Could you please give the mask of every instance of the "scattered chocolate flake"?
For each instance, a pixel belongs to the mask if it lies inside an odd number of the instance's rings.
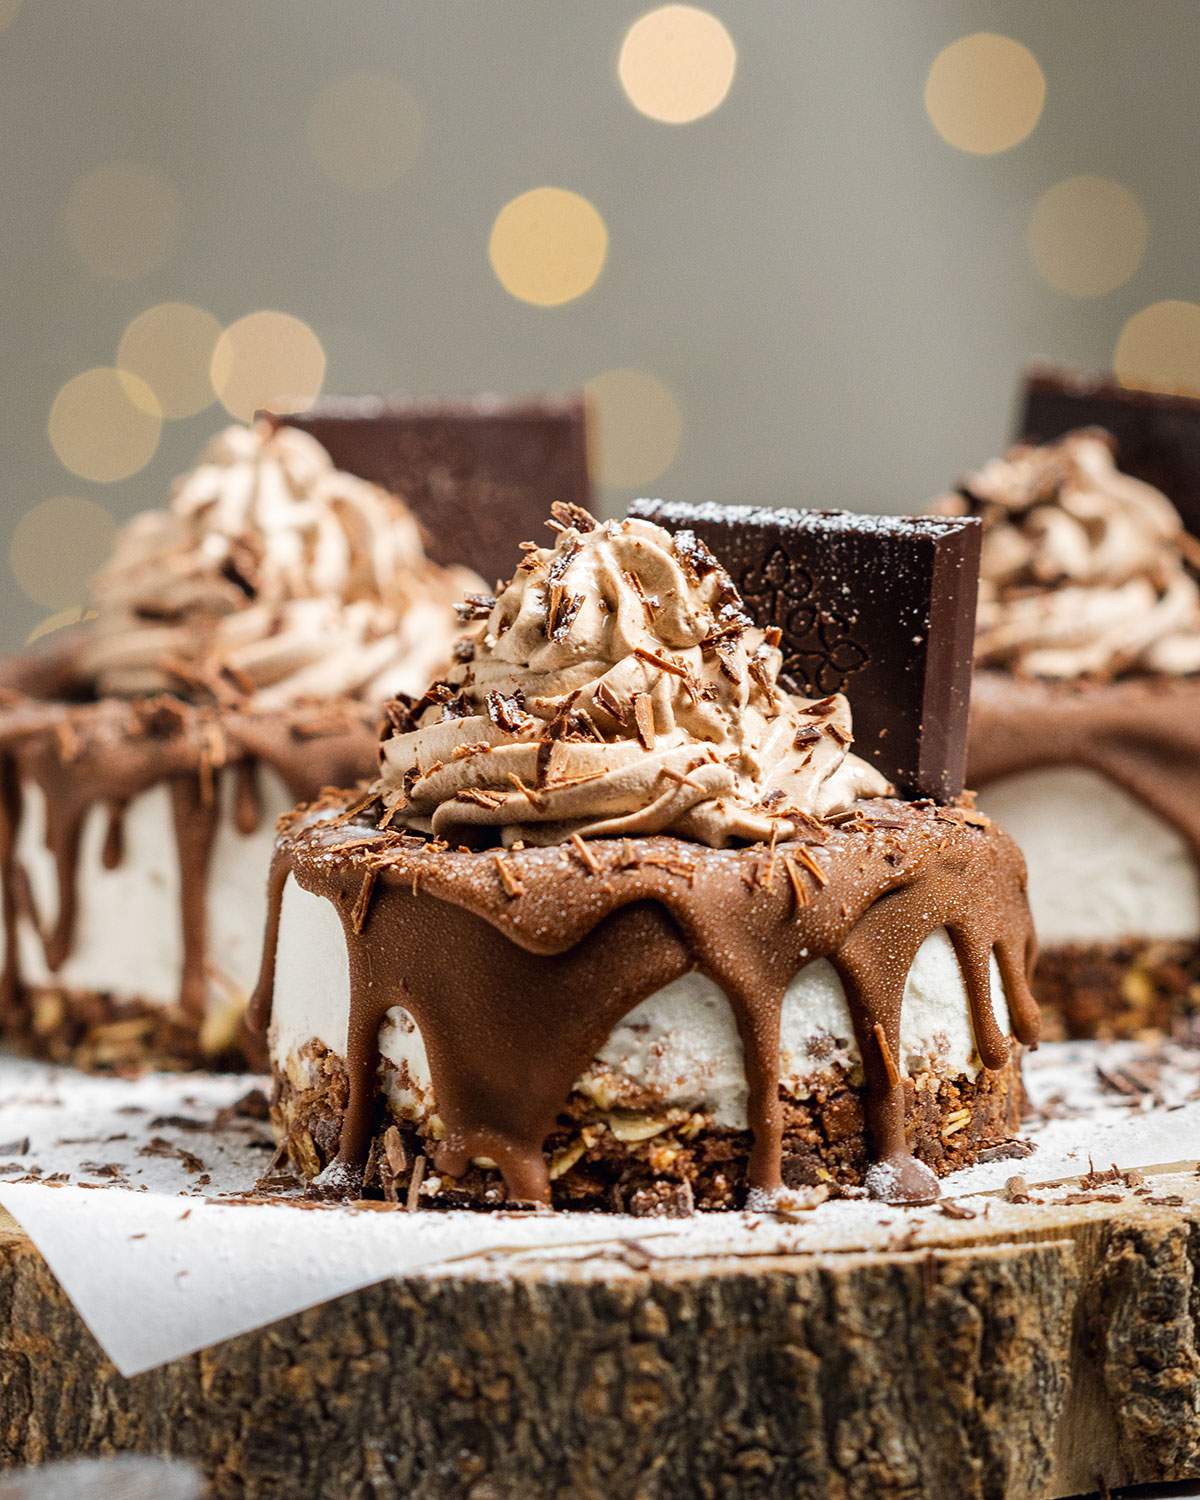
[[[138,1156],[147,1157],[173,1158],[179,1160],[189,1173],[199,1173],[205,1171],[205,1165],[199,1157],[185,1148],[172,1143],[160,1136],[155,1136],[136,1150]]]
[[[876,1023],[873,1028],[873,1034],[880,1053],[887,1078],[889,1087],[896,1088],[900,1082],[900,1075],[893,1056],[885,1031],[881,1024]]]
[[[649,751],[654,748],[656,733],[653,701],[649,693],[639,693],[633,698],[634,717],[637,736],[644,749]]]
[[[575,503],[555,500],[550,505],[551,516],[563,527],[585,533],[595,530],[599,523],[584,507]]]
[[[492,723],[505,734],[516,736],[530,726],[534,720],[525,710],[525,697],[521,688],[516,688],[511,695],[505,695],[496,690],[489,691],[486,695],[485,704],[487,714]]]
[[[1033,1143],[1018,1139],[1014,1139],[993,1146],[981,1148],[977,1154],[977,1159],[980,1163],[1014,1159],[1022,1159],[1032,1155],[1035,1148]]]
[[[954,1199],[943,1199],[938,1203],[939,1211],[948,1218],[959,1220],[970,1220],[976,1218],[976,1212],[972,1209]]]
[[[549,639],[555,642],[560,642],[566,638],[584,602],[585,595],[576,593],[568,593],[562,584],[555,583],[550,586],[548,593],[546,616],[546,633]]]
[[[358,893],[350,914],[352,930],[356,934],[361,934],[365,928],[378,875],[377,867],[369,866],[364,873]]]
[[[824,887],[828,884],[829,876],[824,868],[804,845],[797,845],[794,851],[794,856],[813,877],[819,887]]]
[[[510,898],[520,897],[524,892],[524,885],[519,876],[512,867],[508,858],[500,853],[494,853],[493,859],[497,872],[506,894]]]
[[[0,1155],[25,1155],[29,1154],[31,1147],[30,1139],[28,1135],[0,1144]]]
[[[659,654],[641,647],[635,647],[633,654],[645,662],[655,666],[664,672],[682,679],[687,679],[689,674],[686,668],[678,662]]]
[[[601,867],[591,850],[587,846],[586,841],[576,832],[571,835],[570,842],[576,854],[589,873],[595,875],[601,872]]]
[[[1031,1196],[1025,1179],[1019,1176],[1012,1176],[1005,1183],[1005,1194],[1007,1201],[1016,1204],[1027,1204],[1034,1201]]]
[[[783,856],[784,869],[792,888],[794,901],[794,909],[798,911],[808,906],[811,898],[793,856],[789,853]]]
[[[407,1211],[412,1212],[416,1211],[419,1205],[420,1190],[424,1179],[426,1164],[426,1158],[423,1154],[416,1157],[409,1183],[405,1207]]]
[[[691,583],[699,583],[702,578],[720,567],[712,552],[705,543],[691,529],[682,529],[674,533],[673,542],[673,552]]]
[[[495,595],[479,592],[467,593],[463,601],[455,604],[454,608],[460,622],[465,623],[474,620],[487,620],[496,605]]]

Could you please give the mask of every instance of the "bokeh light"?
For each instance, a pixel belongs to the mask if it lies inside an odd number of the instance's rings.
[[[29,632],[25,642],[26,646],[32,645],[42,638],[58,630],[78,624],[96,617],[96,612],[77,604],[55,612],[44,618]]]
[[[15,19],[22,7],[22,0],[0,0],[0,32],[4,31]]]
[[[630,488],[653,483],[669,468],[677,453],[682,432],[682,418],[674,395],[661,380],[648,372],[628,367],[604,371],[587,383],[590,463],[595,483],[616,488]]]
[[[1181,300],[1163,300],[1149,305],[1129,318],[1120,333],[1113,357],[1114,370],[1120,382],[1126,386],[1200,392],[1200,304]]]
[[[182,211],[178,192],[168,179],[152,169],[128,163],[111,163],[84,174],[72,183],[62,210],[67,235],[80,259],[96,275],[118,280],[134,280],[161,264],[178,244]]]
[[[308,147],[319,170],[337,184],[361,192],[382,192],[392,186],[417,158],[422,134],[422,116],[419,106],[399,79],[391,74],[360,71],[333,79],[322,88],[312,103],[307,120]]]
[[[249,422],[259,408],[293,412],[307,409],[321,392],[327,360],[320,341],[312,329],[299,318],[283,312],[266,310],[252,313],[229,325],[218,338],[211,361],[211,380],[218,397],[232,416]]]
[[[186,418],[203,410],[215,400],[210,374],[212,356],[222,328],[216,317],[205,310],[187,303],[173,302],[151,306],[132,320],[121,337],[117,353],[117,367],[134,375],[152,391],[163,417]],[[136,402],[139,383],[132,384],[130,395]]]
[[[54,398],[47,426],[50,442],[61,463],[75,474],[96,482],[113,482],[126,478],[142,469],[156,453],[163,421],[153,391],[135,375],[111,367],[87,370],[67,381]]]
[[[498,213],[490,235],[489,255],[494,272],[505,290],[518,299],[541,306],[557,306],[583,295],[594,285],[602,270],[607,253],[608,235],[603,217],[587,199],[570,190],[546,186],[530,190],[509,201]]]
[[[1137,270],[1145,251],[1150,226],[1138,199],[1120,183],[1101,177],[1084,175],[1067,179],[1046,190],[1036,202],[1028,227],[1029,246],[1035,264],[1042,277],[1056,289],[1078,298],[1101,296],[1124,284]]]
[[[621,45],[617,75],[633,107],[656,121],[671,124],[689,123],[712,113],[725,99],[733,81],[737,58],[736,48],[722,21],[707,11],[687,4],[668,4],[646,13],[630,26]]]
[[[11,572],[29,599],[46,608],[59,610],[78,603],[87,595],[89,580],[111,553],[117,527],[115,519],[105,507],[87,499],[63,496],[47,499],[34,506],[18,522],[12,534],[9,555]]]
[[[1039,121],[1045,98],[1045,77],[1035,57],[1022,43],[1003,35],[983,32],[961,37],[940,51],[930,68],[925,85],[924,100],[926,111],[935,129],[949,145],[969,154],[990,155],[1010,149],[1028,137]]]

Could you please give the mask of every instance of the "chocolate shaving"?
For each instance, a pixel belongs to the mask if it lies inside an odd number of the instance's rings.
[[[508,897],[513,898],[521,896],[524,892],[524,886],[518,874],[513,870],[507,857],[499,853],[495,853],[492,858],[500,880]]]
[[[525,709],[525,699],[523,691],[517,687],[511,695],[505,695],[496,690],[489,691],[486,695],[485,704],[487,714],[492,723],[505,734],[516,736],[529,727],[534,722]]]
[[[455,612],[460,622],[465,623],[474,620],[485,620],[489,617],[496,605],[496,599],[494,595],[478,592],[467,593],[464,600],[455,604]]]
[[[570,502],[555,500],[550,505],[551,515],[565,528],[570,528],[582,533],[586,533],[595,530],[599,523],[583,506]]]
[[[638,693],[633,701],[635,725],[638,738],[645,750],[649,751],[654,748],[656,735],[653,702],[651,696],[646,693]]]

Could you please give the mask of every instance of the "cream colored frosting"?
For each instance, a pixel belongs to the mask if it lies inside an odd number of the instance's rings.
[[[985,526],[976,643],[976,664],[1050,678],[1109,677],[1131,670],[1179,675],[1200,671],[1200,590],[1192,570],[1200,556],[1200,544],[1188,536],[1171,502],[1157,489],[1118,470],[1107,435],[1093,429],[1074,432],[1057,442],[1037,447],[1022,444],[966,479],[959,495],[944,497],[935,507],[946,513],[981,513]]]
[[[795,835],[810,820],[845,810],[859,797],[885,794],[889,787],[879,773],[851,753],[850,707],[841,695],[809,703],[780,690],[778,637],[753,625],[728,575],[694,537],[635,519],[598,524],[576,507],[559,507],[554,547],[527,546],[524,561],[497,600],[477,599],[473,607],[487,619],[460,652],[465,659],[413,709],[406,724],[384,743],[378,792],[394,820],[453,839],[484,828],[503,843],[551,844],[570,837],[673,833],[713,845]]]
[[[307,698],[353,696],[382,701],[398,692],[417,691],[448,659],[456,628],[451,604],[480,582],[466,570],[440,568],[425,557],[417,523],[401,500],[353,476],[337,471],[319,442],[296,428],[229,427],[212,440],[196,469],[178,481],[169,508],[138,515],[121,531],[113,558],[92,586],[98,616],[81,663],[101,693],[130,696],[195,688],[247,697],[256,707],[269,708]]]

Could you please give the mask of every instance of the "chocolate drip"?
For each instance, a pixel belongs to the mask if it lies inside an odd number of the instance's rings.
[[[1008,1044],[995,1021],[988,972],[990,954],[997,953],[1017,1039],[1035,1043],[1038,1012],[1027,982],[1034,949],[1021,856],[1005,834],[970,812],[875,799],[823,842],[715,851],[669,837],[589,841],[586,866],[570,846],[473,853],[417,844],[411,835],[337,830],[296,821],[279,842],[271,879],[264,963],[249,1018],[261,1030],[269,1021],[283,892],[287,878],[335,904],[345,933],[351,990],[347,1053],[349,1098],[330,1182],[355,1191],[369,1146],[377,1089],[379,1026],[393,1005],[409,1010],[422,1034],[446,1138],[435,1151],[437,1170],[456,1177],[478,1156],[497,1162],[511,1199],[548,1202],[550,1185],[542,1146],[572,1088],[622,1017],[647,997],[693,968],[713,979],[727,995],[742,1040],[753,1138],[750,1187],[770,1192],[781,1184],[779,1034],[784,995],[796,972],[818,957],[829,959],[843,983],[865,1067],[868,1117],[875,1155],[892,1168],[888,1196],[905,1202],[930,1198],[932,1175],[911,1157],[906,1139],[903,1083],[898,1072],[903,991],[911,963],[925,937],[946,926],[959,953],[981,1058],[992,1069],[1006,1061]]]
[[[247,836],[255,832],[260,825],[262,814],[262,801],[258,778],[257,762],[252,757],[238,762],[234,770],[235,780],[234,805],[235,825],[240,833]]]
[[[197,1021],[204,1013],[207,984],[206,921],[208,868],[222,813],[221,776],[232,775],[235,824],[246,835],[262,820],[257,767],[271,765],[297,800],[314,795],[325,783],[351,781],[373,769],[377,739],[374,711],[356,704],[327,705],[270,715],[194,706],[166,698],[143,703],[112,699],[77,705],[20,700],[0,710],[0,887],[3,893],[4,947],[0,1010],[17,1021],[24,1003],[19,961],[18,918],[25,917],[41,937],[47,968],[57,973],[70,955],[77,920],[79,855],[85,819],[95,806],[109,808],[102,854],[103,867],[113,870],[123,858],[123,822],[128,803],[157,785],[167,786],[171,796],[179,874],[183,966],[180,978],[180,1007]],[[46,842],[56,867],[57,909],[49,923],[38,908],[16,852],[26,786],[40,788],[46,808]]]
[[[102,865],[107,870],[115,870],[122,863],[124,855],[124,819],[127,803],[124,799],[118,799],[110,805],[108,822],[102,852]]]
[[[969,732],[969,775],[973,786],[983,787],[1005,776],[1044,767],[1084,766],[1111,779],[1177,829],[1200,863],[1200,679],[1131,678],[1112,683],[1047,683],[994,672],[977,673]]]

